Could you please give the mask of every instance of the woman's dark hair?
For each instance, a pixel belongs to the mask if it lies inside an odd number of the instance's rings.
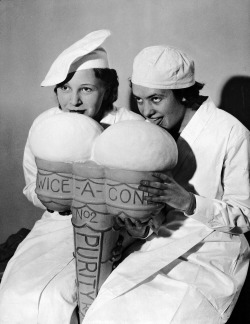
[[[117,100],[118,96],[118,88],[119,84],[118,77],[116,70],[107,68],[93,68],[96,77],[103,81],[108,92],[107,96],[105,98],[102,103],[101,108],[100,110],[104,112],[109,111],[113,109],[113,103]]]
[[[118,77],[116,70],[107,68],[93,68],[96,77],[104,82],[107,92],[107,94],[104,99],[101,106],[100,111],[103,115],[105,112],[110,111],[113,109],[113,103],[117,100],[118,96],[118,88],[119,84]],[[66,83],[72,78],[72,74],[69,74],[65,80],[59,84],[56,85],[54,89],[55,94],[57,94],[57,89],[61,87]]]
[[[192,108],[193,110],[197,110],[200,106],[207,98],[207,97],[200,95],[200,90],[202,90],[204,86],[204,84],[203,83],[195,82],[195,84],[190,87],[186,88],[178,89],[172,89],[173,92],[176,99],[182,104],[186,107]]]

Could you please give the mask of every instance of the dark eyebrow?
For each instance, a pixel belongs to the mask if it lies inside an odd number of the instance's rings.
[[[90,88],[94,90],[96,90],[98,87],[92,84],[82,84],[78,87],[84,88],[85,87]]]
[[[156,96],[164,96],[162,94],[154,93],[145,98],[149,99]],[[132,95],[136,98],[142,98],[134,94]]]
[[[148,99],[152,98],[156,96],[158,97],[162,97],[164,95],[161,94],[155,93],[147,97]]]
[[[80,84],[79,87],[96,87],[96,86],[92,84],[88,84],[87,82],[87,84],[83,83],[84,84]],[[70,82],[66,82],[58,86],[60,87],[67,86],[71,87],[72,86],[68,83]]]

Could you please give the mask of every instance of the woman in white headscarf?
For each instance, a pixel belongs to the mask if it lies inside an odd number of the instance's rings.
[[[2,279],[0,290],[0,324],[33,324],[37,323],[44,324],[61,324],[78,323],[75,310],[77,302],[76,285],[76,277],[74,253],[73,229],[71,221],[71,214],[45,211],[41,219],[35,225],[28,236],[19,246],[14,256],[9,262]],[[34,156],[30,146],[30,135],[34,127],[45,118],[66,112],[79,113],[92,118],[101,123],[104,127],[122,120],[143,119],[142,117],[124,108],[117,108],[112,104],[117,100],[118,80],[116,71],[109,68],[107,53],[101,45],[110,34],[108,30],[99,30],[89,34],[62,52],[54,62],[41,85],[46,86],[53,86],[58,100],[58,105],[46,111],[36,118],[30,130],[24,152],[23,165],[26,184],[24,194],[35,206],[45,209],[35,193],[37,169]]]
[[[249,247],[244,235],[250,228],[250,187],[249,182],[250,138],[249,132],[236,118],[217,108],[209,98],[199,95],[203,85],[195,81],[194,62],[179,50],[166,46],[152,46],[141,51],[134,60],[131,88],[140,112],[147,120],[168,130],[176,138],[178,149],[178,162],[173,171],[173,178],[161,173],[154,173],[155,182],[142,181],[140,189],[153,195],[145,199],[151,202],[164,202],[167,210],[164,221],[138,250],[130,254],[111,274],[100,290],[99,294],[87,313],[83,322],[87,324],[106,323],[143,324],[147,323],[166,324],[183,324],[226,323],[233,309],[245,280],[248,268]]]

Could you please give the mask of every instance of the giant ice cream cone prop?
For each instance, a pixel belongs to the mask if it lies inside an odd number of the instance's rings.
[[[113,217],[108,213],[105,201],[105,175],[104,168],[91,161],[83,163],[74,163],[73,168],[74,179],[73,186],[74,199],[72,205],[72,220],[75,230],[76,261],[77,267],[78,289],[78,301],[80,317],[81,322],[86,312],[98,293],[101,286],[112,270],[111,253],[118,239],[118,233],[112,230],[114,223]]]
[[[31,135],[31,147],[35,156],[38,170],[36,192],[39,198],[49,211],[63,212],[72,210],[72,223],[74,227],[74,233],[76,264],[76,269],[78,289],[78,302],[81,321],[96,296],[100,287],[112,270],[111,252],[114,247],[119,233],[112,231],[113,217],[108,214],[105,202],[104,187],[105,176],[103,167],[99,166],[90,160],[94,140],[101,134],[102,129],[94,120],[82,115],[69,113],[63,113],[43,120],[33,128]]]

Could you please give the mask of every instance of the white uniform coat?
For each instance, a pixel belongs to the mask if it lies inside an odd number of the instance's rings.
[[[3,276],[0,288],[0,324],[64,324],[75,323],[76,319],[71,317],[77,303],[76,285],[75,284],[76,279],[75,260],[73,254],[74,250],[73,229],[71,221],[71,215],[67,216],[61,216],[58,212],[50,213],[45,211],[41,219],[35,223],[34,227],[26,238],[19,246],[15,254],[9,262]],[[23,167],[26,184],[23,192],[34,205],[45,209],[35,194],[36,179],[37,169],[34,157],[30,149],[29,140],[29,136],[24,151]],[[123,120],[138,119],[145,120],[140,116],[124,108],[117,109],[115,106],[113,110],[100,123],[109,125]],[[48,116],[63,113],[57,106],[46,111],[37,117],[32,126]]]
[[[174,178],[182,185],[195,194],[197,207],[194,214],[188,218],[181,211],[173,210],[166,215],[166,222],[160,229],[158,238],[154,235],[150,236],[138,251],[131,253],[111,274],[102,287],[97,297],[83,320],[84,324],[192,324],[225,323],[230,315],[239,295],[247,273],[249,247],[243,233],[249,230],[250,212],[249,163],[250,157],[249,132],[242,124],[229,114],[219,109],[208,99],[197,111],[182,132],[177,142],[179,153],[178,163],[173,172]]]

